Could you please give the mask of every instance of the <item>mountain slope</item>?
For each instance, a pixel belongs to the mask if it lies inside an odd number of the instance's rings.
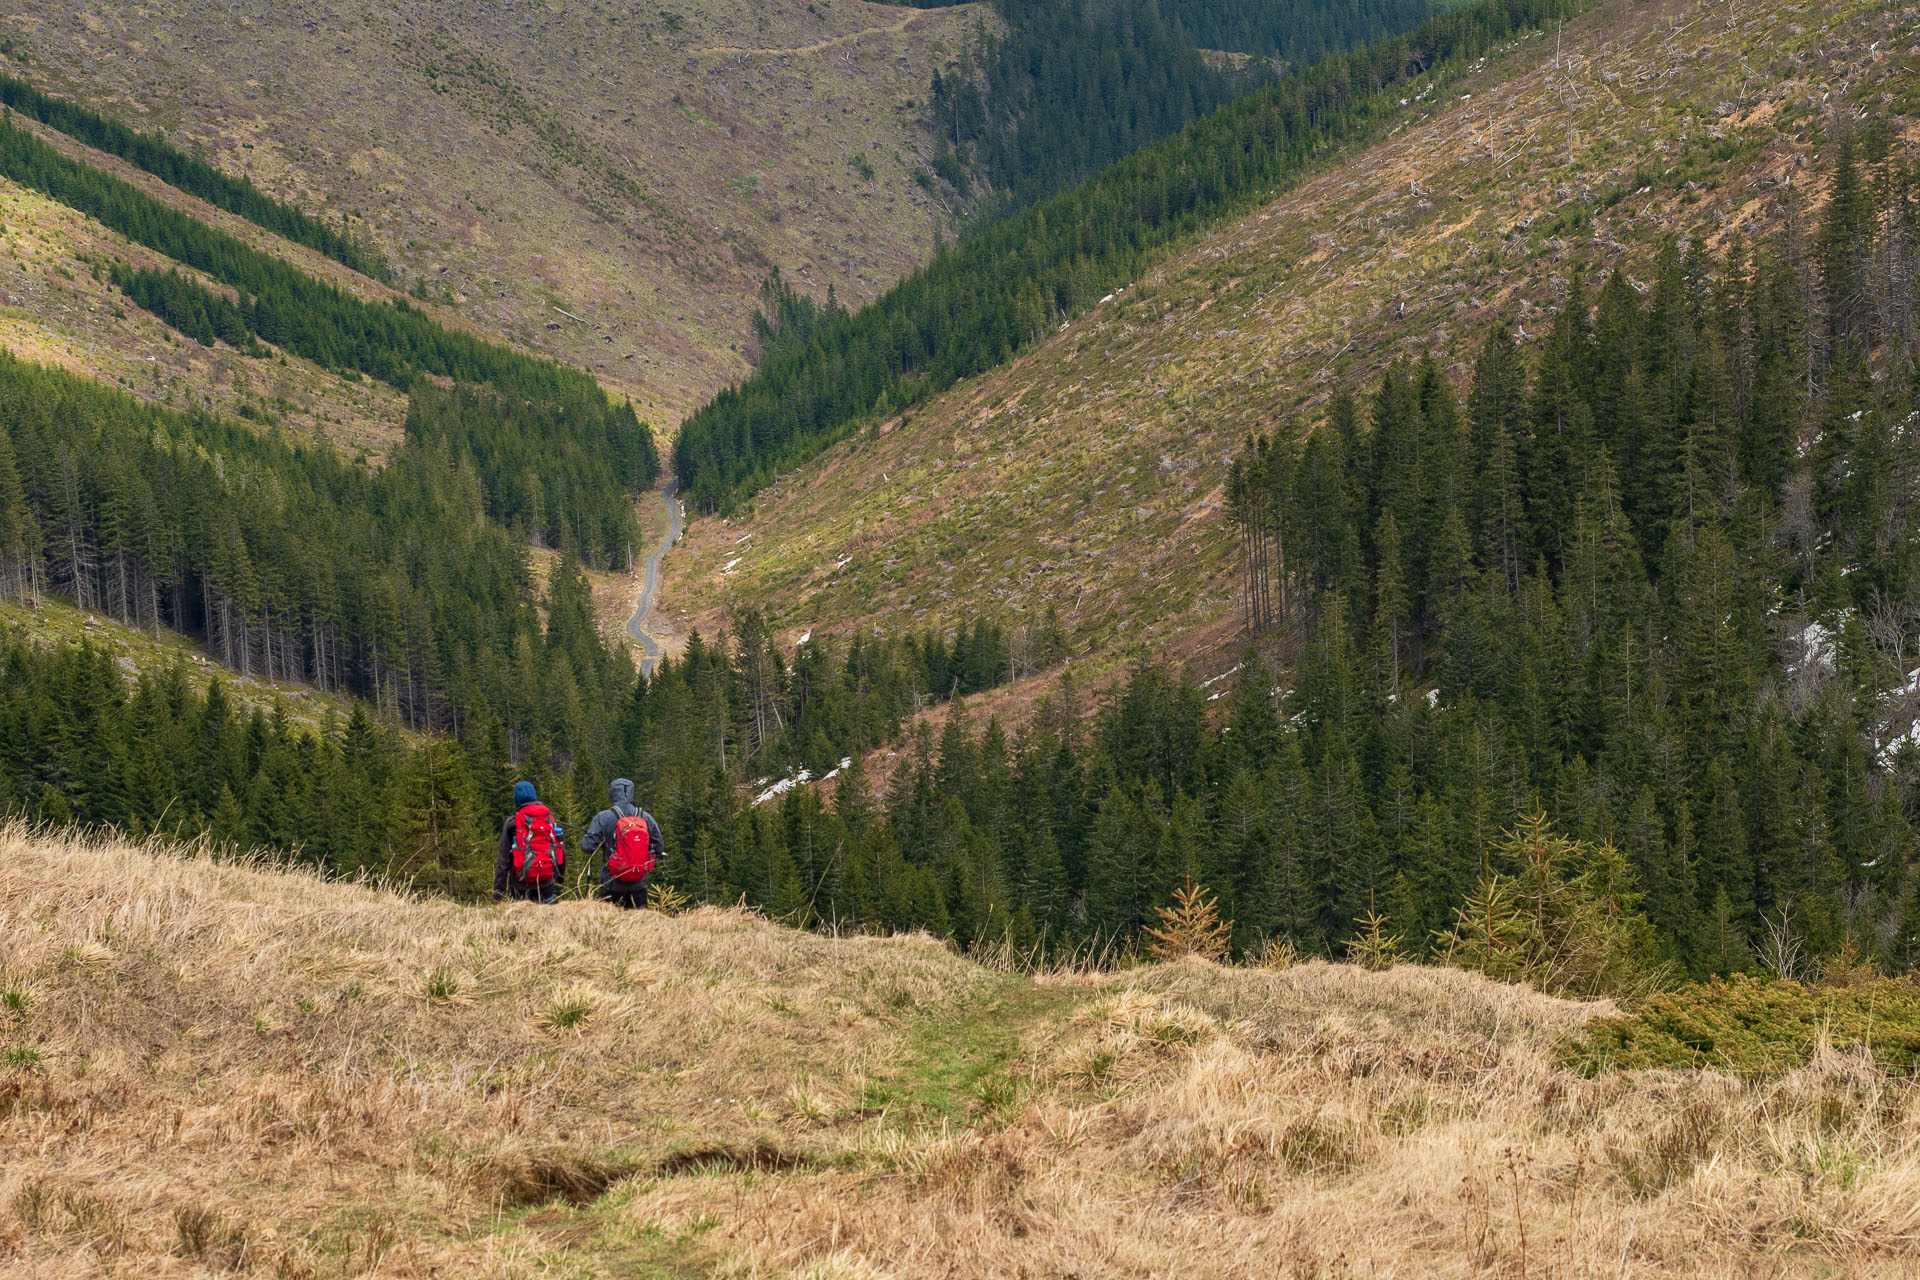
[[[1554,1065],[1556,1043],[1607,1006],[1564,1002],[1453,970],[1308,964],[1288,970],[1227,970],[1197,961],[1092,978],[1035,980],[985,970],[922,938],[818,938],[735,912],[616,914],[594,904],[477,909],[110,842],[62,842],[0,828],[0,929],[10,941],[0,985],[0,1269],[17,1274],[386,1276],[1139,1274],[1387,1276],[1601,1272],[1632,1276],[1909,1274],[1916,1208],[1914,1095],[1865,1059],[1832,1054],[1770,1081],[1682,1071],[1585,1076]]]
[[[1291,424],[1341,386],[1360,389],[1388,362],[1431,354],[1458,377],[1486,329],[1502,316],[1537,335],[1576,267],[1643,271],[1661,237],[1705,233],[1711,245],[1778,226],[1803,197],[1793,177],[1817,147],[1818,127],[1857,103],[1911,112],[1913,21],[1874,5],[1830,3],[1732,14],[1677,4],[1613,5],[1491,58],[1478,79],[1380,145],[1196,243],[1023,358],[847,443],[758,497],[749,521],[697,521],[670,564],[665,604],[685,626],[717,627],[730,606],[756,605],[794,633],[875,621],[888,625],[955,623],[980,613],[1032,616],[1055,603],[1084,646],[1110,654],[1232,643],[1235,579],[1222,490],[1226,462],[1249,432]]]
[[[227,346],[204,347],[135,305],[94,268],[115,261],[137,268],[174,269],[178,265],[37,192],[0,177],[0,204],[5,230],[0,250],[0,345],[24,358],[78,372],[156,403],[200,407],[279,426],[298,437],[322,436],[344,452],[380,459],[398,442],[407,411],[406,398],[389,386],[325,370],[297,356],[276,360],[248,360]],[[272,243],[274,238],[258,232],[249,242]],[[314,259],[282,252],[310,268]],[[162,191],[165,185],[154,182],[144,189]]]
[[[123,676],[131,681],[144,672],[158,675],[178,666],[187,675],[189,687],[202,696],[212,680],[219,679],[231,702],[248,714],[257,709],[269,716],[279,714],[301,729],[319,732],[348,719],[354,703],[344,695],[324,693],[311,687],[224,672],[201,653],[191,642],[171,631],[147,632],[104,618],[54,597],[43,597],[31,607],[9,600],[0,600],[0,637],[23,640],[43,650],[54,650],[84,642],[108,654]]]
[[[925,136],[918,116],[936,70],[981,18],[971,9],[920,12],[852,1],[823,6],[785,0],[744,11],[708,0],[635,12],[582,2],[517,10],[492,6],[254,5],[214,11],[183,3],[80,11],[35,1],[7,16],[0,68],[205,153],[215,164],[334,222],[346,218],[388,256],[404,285],[419,283],[489,331],[592,369],[605,383],[676,416],[746,370],[747,323],[757,287],[774,262],[811,287],[863,299],[926,255],[942,210],[914,181]]]

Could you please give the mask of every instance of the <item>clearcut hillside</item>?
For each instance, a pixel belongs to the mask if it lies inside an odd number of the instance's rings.
[[[667,422],[749,370],[749,320],[758,286],[777,262],[791,280],[859,302],[925,258],[948,211],[919,183],[930,80],[989,17],[973,7],[920,11],[845,0],[738,5],[706,0],[634,8],[583,0],[560,3],[367,3],[63,5],[27,0],[0,18],[0,69],[171,141],[333,223],[344,221],[386,255],[404,289],[420,287],[482,330],[587,369]]]
[[[19,1276],[632,1277],[1248,1276],[1898,1277],[1915,1275],[1917,1094],[1868,1055],[1831,1050],[1766,1077],[1695,1070],[1570,1070],[1561,1047],[1612,1006],[1562,1000],[1458,970],[1325,964],[1234,970],[1196,959],[1099,975],[1024,978],[975,963],[924,937],[822,938],[736,911],[622,913],[588,902],[482,909],[162,850],[31,834],[15,824],[0,834],[0,1273]]]
[[[756,497],[747,518],[698,520],[669,563],[664,609],[681,629],[715,630],[740,606],[761,607],[789,637],[876,623],[890,628],[960,623],[980,614],[1029,619],[1055,604],[1082,650],[1101,657],[1222,654],[1238,645],[1232,535],[1222,510],[1226,463],[1251,431],[1307,429],[1337,387],[1362,392],[1387,364],[1430,356],[1463,381],[1475,346],[1503,318],[1525,338],[1543,333],[1578,268],[1595,278],[1617,266],[1643,282],[1657,246],[1667,238],[1704,237],[1712,249],[1761,236],[1820,206],[1808,183],[1828,132],[1871,105],[1910,138],[1918,55],[1915,11],[1837,0],[1760,7],[1653,1],[1602,5],[1559,31],[1516,41],[1444,94],[1409,92],[1404,125],[1372,149],[1326,168],[1256,212],[1193,243],[1014,363],[868,429]]]
[[[273,359],[250,359],[224,343],[206,347],[135,304],[106,277],[113,263],[165,271],[180,265],[40,193],[0,177],[0,347],[26,359],[96,379],[150,402],[241,417],[300,439],[323,439],[346,454],[379,463],[399,441],[407,412],[407,398],[388,384],[325,369],[297,355],[275,352]],[[396,296],[373,282],[46,129],[39,135],[71,155],[133,183],[147,193],[364,297]],[[439,317],[459,324],[443,310]]]

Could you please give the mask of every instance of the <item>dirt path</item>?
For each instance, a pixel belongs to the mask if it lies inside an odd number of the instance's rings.
[[[923,9],[895,23],[861,30],[807,45],[781,48],[756,48],[733,46],[712,46],[694,50],[695,55],[759,55],[788,56],[813,54],[874,36],[899,33],[914,23],[932,15],[935,11]]]
[[[659,584],[660,564],[665,554],[679,539],[683,530],[683,507],[674,495],[677,480],[670,478],[662,493],[668,516],[668,530],[662,542],[650,552],[645,562],[642,588],[635,611],[626,626],[627,632],[643,649],[641,668],[643,675],[651,676],[662,652],[660,643],[645,630],[645,622],[652,608]]]

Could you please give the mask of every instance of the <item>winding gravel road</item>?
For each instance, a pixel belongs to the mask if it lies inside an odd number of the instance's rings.
[[[650,677],[662,651],[659,643],[645,629],[645,621],[651,609],[658,587],[661,560],[681,536],[683,529],[683,512],[681,503],[675,498],[675,481],[670,480],[662,494],[668,512],[669,526],[665,539],[646,557],[643,574],[643,587],[634,613],[627,624],[627,631],[643,648],[642,673]]]

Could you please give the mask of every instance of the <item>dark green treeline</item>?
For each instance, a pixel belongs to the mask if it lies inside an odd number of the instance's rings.
[[[136,240],[237,290],[236,302],[176,273],[109,264],[110,277],[130,298],[201,342],[226,341],[245,351],[261,353],[256,337],[333,369],[357,371],[413,392],[409,438],[442,444],[477,477],[485,514],[541,545],[557,547],[596,567],[626,566],[634,550],[633,496],[653,484],[660,467],[657,446],[628,406],[613,406],[588,374],[447,329],[403,302],[370,304],[155,200],[137,188],[62,155],[12,123],[0,121],[0,171]],[[65,383],[54,399],[94,406],[74,411],[99,421],[133,417]],[[490,392],[443,391],[447,381],[493,387]]]
[[[419,731],[453,730],[491,711],[528,736],[540,727],[524,703],[593,702],[631,677],[631,664],[607,651],[596,637],[585,585],[572,559],[563,559],[543,631],[524,539],[548,533],[599,553],[631,523],[631,497],[618,497],[621,520],[607,518],[582,497],[564,522],[541,517],[592,490],[549,462],[544,477],[522,451],[538,449],[544,416],[564,410],[480,389],[416,387],[404,441],[386,466],[373,474],[341,459],[326,444],[299,445],[214,416],[159,409],[77,377],[0,355],[0,593],[25,598],[45,589],[142,629],[170,628],[196,638],[233,671],[359,694]],[[625,408],[622,438],[645,437]]]
[[[1836,144],[1833,199],[1811,236],[1796,226],[1749,258],[1665,245],[1643,285],[1614,273],[1591,295],[1578,280],[1550,332],[1527,352],[1503,328],[1486,339],[1463,405],[1432,366],[1391,371],[1362,405],[1342,400],[1310,436],[1255,441],[1229,477],[1252,623],[1304,636],[1279,747],[1347,831],[1315,879],[1307,928],[1329,938],[1372,899],[1415,935],[1442,925],[1487,848],[1487,833],[1537,798],[1571,836],[1613,839],[1629,857],[1661,936],[1696,973],[1738,968],[1765,927],[1783,921],[1821,952],[1847,941],[1908,966],[1920,947],[1920,898],[1914,877],[1920,746],[1903,739],[1920,710],[1920,461],[1913,313],[1916,174],[1872,136]]]
[[[218,679],[203,694],[182,664],[132,680],[108,652],[89,645],[44,646],[0,625],[0,811],[39,821],[277,851],[341,875],[369,871],[469,898],[490,887],[494,843],[514,780],[528,777],[576,837],[604,802],[606,780],[619,772],[632,776],[669,831],[670,877],[710,899],[787,903],[762,891],[769,873],[759,863],[734,861],[703,880],[688,870],[691,849],[705,858],[751,824],[751,810],[740,787],[748,779],[835,772],[841,761],[900,740],[907,717],[949,695],[979,692],[1062,656],[1063,636],[1046,626],[1011,634],[983,621],[957,634],[808,644],[789,660],[778,653],[764,624],[750,614],[723,647],[693,638],[686,653],[645,682],[598,645],[585,582],[562,564],[535,610],[510,608],[511,652],[478,656],[470,680],[457,682],[459,723],[426,739],[405,733],[405,716],[358,700],[316,730],[289,719],[284,702],[270,712],[241,709]],[[810,920],[834,915],[879,924],[882,916],[824,897]],[[784,893],[787,872],[776,857],[771,873]]]
[[[308,247],[349,267],[386,282],[391,273],[378,252],[344,229],[337,230],[291,206],[267,196],[246,179],[221,172],[200,159],[182,152],[157,135],[139,132],[71,102],[46,95],[19,78],[0,74],[0,104],[102,151],[118,157],[172,185],[285,238]]]
[[[983,37],[957,67],[934,77],[930,116],[935,135],[934,169],[964,194],[982,183],[995,193],[985,209],[1026,206],[1171,133],[1275,76],[1274,62],[1301,64],[1363,42],[1411,30],[1438,8],[1427,0],[1315,0],[1308,4],[1265,0],[1143,0],[1096,5],[1062,4],[1049,0],[993,0],[1004,34]],[[941,7],[955,0],[910,0],[918,7]]]

